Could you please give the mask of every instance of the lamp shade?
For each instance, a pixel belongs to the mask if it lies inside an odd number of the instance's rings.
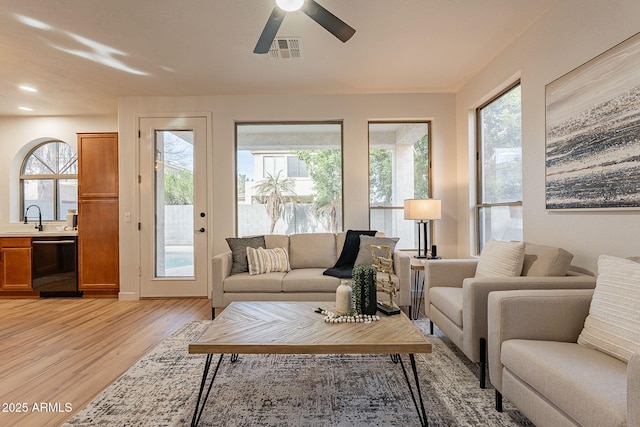
[[[441,219],[441,200],[431,199],[406,199],[404,202],[404,220],[428,220]]]

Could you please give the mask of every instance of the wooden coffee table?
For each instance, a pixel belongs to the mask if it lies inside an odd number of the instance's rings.
[[[237,360],[237,354],[390,354],[393,361],[401,366],[421,423],[425,427],[427,420],[416,367],[414,353],[430,353],[432,346],[425,336],[404,314],[389,316],[382,315],[379,321],[367,323],[347,323],[337,324],[325,323],[322,315],[313,311],[319,307],[335,312],[335,303],[311,302],[233,302],[216,318],[197,340],[189,345],[189,354],[207,354],[198,397],[192,421],[192,427],[198,424],[215,378],[225,354],[231,355],[231,362]],[[401,355],[409,355],[415,388],[415,393]],[[205,395],[206,384],[214,354],[220,355]]]

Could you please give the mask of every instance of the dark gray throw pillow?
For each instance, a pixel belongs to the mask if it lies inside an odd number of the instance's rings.
[[[256,236],[254,237],[232,238],[226,238],[226,240],[232,253],[232,258],[231,275],[232,275],[244,272],[248,272],[248,265],[246,249],[247,247],[256,248],[256,249],[260,247],[265,248],[265,241],[264,236]]]
[[[400,239],[396,237],[374,237],[362,235],[360,237],[360,245],[358,254],[353,267],[362,266],[372,266],[372,261],[370,245],[380,245],[389,246],[393,255],[397,241]]]

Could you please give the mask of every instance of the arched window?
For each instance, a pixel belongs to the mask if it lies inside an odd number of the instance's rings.
[[[21,198],[21,211],[23,216],[27,207],[34,204],[40,207],[43,220],[64,220],[68,209],[77,209],[77,189],[78,185],[77,176],[77,154],[71,146],[62,141],[52,140],[43,143],[37,146],[27,154],[22,165],[20,178]],[[34,215],[33,210],[29,215]]]

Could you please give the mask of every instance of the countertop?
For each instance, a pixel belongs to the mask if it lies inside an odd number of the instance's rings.
[[[79,232],[72,230],[52,230],[38,231],[35,229],[30,229],[18,230],[14,229],[10,230],[0,230],[0,237],[62,237],[77,236]]]

